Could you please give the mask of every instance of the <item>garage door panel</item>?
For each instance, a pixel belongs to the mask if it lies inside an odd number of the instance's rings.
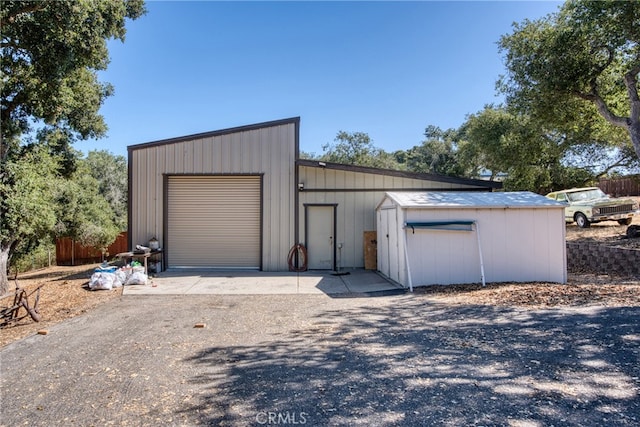
[[[255,268],[260,268],[260,241],[261,229],[260,225],[261,201],[260,191],[261,183],[259,176],[244,176],[204,177],[183,176],[168,178],[168,238],[167,259],[169,267]]]

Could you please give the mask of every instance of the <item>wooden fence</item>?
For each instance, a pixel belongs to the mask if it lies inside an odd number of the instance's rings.
[[[83,246],[69,238],[61,238],[56,241],[56,265],[79,265],[97,263],[102,261],[102,253],[95,248]],[[127,232],[122,232],[108,248],[107,253],[107,258],[115,256],[115,254],[128,251],[128,237]]]
[[[613,178],[601,178],[598,183],[598,187],[607,194],[615,197],[628,196],[640,196],[640,175],[632,175],[632,176]]]

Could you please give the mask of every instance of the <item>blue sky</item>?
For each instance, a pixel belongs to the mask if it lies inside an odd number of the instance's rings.
[[[100,79],[115,85],[115,94],[106,101],[101,110],[109,127],[108,137],[96,141],[78,142],[75,147],[81,150],[105,149],[124,156],[129,145],[297,116],[301,117],[300,146],[303,151],[321,154],[323,144],[332,143],[338,131],[367,132],[376,146],[387,151],[405,150],[421,143],[425,127],[431,124],[445,129],[460,127],[467,115],[480,111],[484,105],[502,101],[496,96],[495,81],[504,72],[503,59],[496,46],[500,36],[511,32],[513,22],[539,18],[555,11],[561,3],[548,1],[352,2],[180,2],[152,1],[147,3],[148,14],[128,24],[125,44],[115,40],[109,43],[111,63]]]

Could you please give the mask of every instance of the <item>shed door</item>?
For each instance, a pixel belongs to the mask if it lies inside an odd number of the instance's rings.
[[[399,269],[400,257],[398,244],[397,225],[397,209],[383,208],[380,211],[380,219],[379,224],[380,228],[379,233],[378,243],[383,245],[380,258],[379,270],[382,274],[395,281],[399,282]]]
[[[390,262],[389,258],[390,254],[389,237],[389,225],[388,223],[389,209],[379,209],[378,234],[379,255],[378,265],[379,271],[384,275],[388,277],[390,276],[390,272],[389,268]]]
[[[388,241],[389,247],[389,278],[399,283],[400,281],[400,255],[399,238],[398,209],[392,209],[388,217],[388,233],[389,237]]]
[[[227,268],[243,268],[260,269],[261,262],[261,176],[175,176],[168,178],[167,204],[167,263],[169,268],[192,267]]]

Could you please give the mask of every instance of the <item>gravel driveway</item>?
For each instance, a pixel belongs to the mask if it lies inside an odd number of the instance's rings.
[[[132,296],[119,298],[85,314],[52,327],[47,335],[35,335],[1,349],[2,425],[205,425],[340,425],[385,426],[390,425],[619,426],[640,425],[640,308],[583,307],[537,310],[451,304],[422,295],[403,295],[362,298],[331,298],[325,295],[264,295]],[[205,323],[205,328],[193,328],[196,323]]]

